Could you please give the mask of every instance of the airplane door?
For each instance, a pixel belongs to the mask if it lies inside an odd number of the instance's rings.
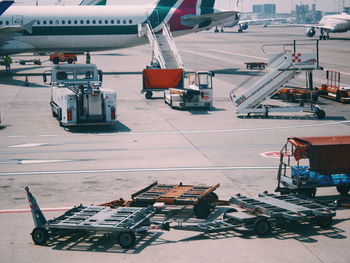
[[[158,10],[156,9],[148,9],[147,12],[147,16],[148,20],[151,25],[151,26],[153,29],[157,27],[159,24],[159,19]]]
[[[13,25],[23,25],[23,16],[17,15],[16,15],[12,17],[12,21]]]

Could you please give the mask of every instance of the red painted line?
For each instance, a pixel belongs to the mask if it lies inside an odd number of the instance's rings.
[[[0,210],[0,214],[13,213],[26,213],[31,212],[31,209],[8,209],[6,210]],[[40,209],[44,212],[59,211],[66,211],[72,208],[73,207],[63,207],[59,208],[48,208]]]

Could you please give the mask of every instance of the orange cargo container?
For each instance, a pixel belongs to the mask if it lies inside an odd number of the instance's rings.
[[[146,92],[145,97],[148,99],[152,97],[154,91],[163,91],[170,88],[183,88],[183,69],[143,69],[143,86],[142,93]]]

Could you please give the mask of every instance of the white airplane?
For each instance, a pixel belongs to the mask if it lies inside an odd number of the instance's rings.
[[[237,10],[222,10],[217,8],[217,0],[159,0],[152,4],[132,6],[118,5],[107,5],[52,6],[20,6],[12,5],[14,1],[0,1],[0,56],[28,52],[84,52],[108,50],[135,46],[148,43],[146,39],[138,37],[138,24],[149,23],[155,32],[161,31],[161,23],[167,23],[174,36],[177,36],[209,29],[224,22],[229,22],[236,18]]]
[[[330,39],[329,38],[329,33],[341,33],[346,32],[350,30],[350,15],[346,13],[341,13],[343,14],[329,15],[323,17],[318,25],[306,25],[307,29],[306,30],[306,35],[309,37],[313,37],[316,33],[316,29],[320,29],[320,37],[319,35],[320,40]]]

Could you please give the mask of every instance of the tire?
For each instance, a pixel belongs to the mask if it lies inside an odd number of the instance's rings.
[[[331,226],[333,219],[331,216],[325,216],[321,217],[321,216],[316,218],[317,222],[318,225],[322,228],[329,228],[327,227]]]
[[[303,189],[299,189],[297,193],[300,195],[302,195],[308,197],[315,197],[317,189],[315,188],[301,188]]]
[[[266,218],[260,217],[258,217],[254,223],[253,231],[254,229],[254,231],[257,236],[264,236],[270,233],[271,231],[271,225]]]
[[[196,218],[200,219],[204,219],[208,217],[211,212],[211,207],[208,201],[203,199],[201,200],[199,200],[197,204],[194,205],[193,210],[193,214],[194,214]]]
[[[347,195],[350,190],[350,186],[346,185],[337,185],[336,188],[339,193],[343,195]]]
[[[320,119],[324,119],[326,116],[325,112],[323,110],[319,110],[315,113],[317,118]]]
[[[210,193],[204,198],[211,201],[215,201],[219,200],[219,199],[217,194],[213,192]]]
[[[54,65],[55,64],[59,64],[59,58],[58,57],[54,57],[52,61]]]
[[[135,235],[135,233],[131,231],[128,231],[124,232],[120,232],[117,238],[118,240],[118,244],[123,248],[130,248],[134,246],[136,238]]]
[[[45,244],[48,240],[49,239],[49,235],[48,231],[44,228],[40,227],[35,227],[31,234],[33,240],[36,245],[41,245]]]
[[[147,91],[145,95],[146,100],[147,99],[151,99],[153,95],[153,92],[151,91]]]
[[[68,58],[67,61],[68,64],[72,64],[73,63],[73,59],[72,58]]]

